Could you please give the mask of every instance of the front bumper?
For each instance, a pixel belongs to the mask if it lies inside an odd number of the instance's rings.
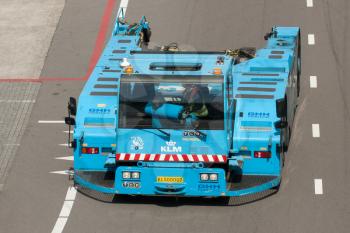
[[[281,176],[253,175],[249,175],[235,176],[226,181],[224,170],[219,168],[186,169],[172,168],[152,168],[126,167],[118,167],[115,171],[82,171],[84,170],[75,171],[74,178],[75,183],[83,187],[96,191],[108,194],[142,195],[169,196],[216,197],[237,197],[259,193],[279,186],[281,180]],[[217,173],[219,178],[217,182],[210,181],[204,182],[199,179],[201,173]],[[183,183],[169,183],[157,182],[157,177],[183,177]],[[122,171],[137,171],[141,173],[140,179],[122,179]]]

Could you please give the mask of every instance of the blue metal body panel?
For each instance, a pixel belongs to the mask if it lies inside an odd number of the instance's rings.
[[[113,34],[90,77],[80,95],[74,132],[75,143],[74,158],[75,183],[102,192],[120,194],[197,196],[241,196],[267,190],[279,185],[281,178],[282,161],[280,152],[277,148],[281,145],[281,129],[277,129],[273,124],[281,119],[276,114],[276,100],[285,98],[289,89],[294,93],[295,85],[293,79],[299,32],[298,27],[274,27],[272,36],[267,40],[266,47],[257,51],[255,57],[239,63],[235,62],[235,58],[222,53],[163,53],[155,52],[139,53],[130,51],[142,51],[140,45],[140,34],[143,29],[149,29],[148,23],[143,17],[132,35],[128,35],[129,25],[117,22]],[[221,68],[223,89],[214,84],[208,86],[211,93],[215,93],[223,98],[223,127],[219,129],[204,129],[200,131],[206,135],[205,139],[193,137],[184,138],[184,129],[168,128],[162,129],[170,135],[168,136],[154,128],[119,128],[120,98],[121,79],[126,75],[120,64],[125,57],[133,68],[133,74],[170,76],[174,75],[186,77],[203,76],[215,81],[214,68]],[[122,163],[115,161],[115,153],[128,153],[159,154],[168,141],[174,141],[181,151],[168,151],[169,153],[196,154],[222,154],[227,156],[227,163],[219,165],[209,165],[201,163],[163,162],[152,162]],[[265,182],[235,190],[236,183],[229,184],[228,174],[238,171],[241,176],[273,177]],[[150,64],[164,62],[175,64],[201,64],[201,69],[192,71],[150,70]],[[81,176],[78,172],[98,172],[102,174],[109,172],[113,174],[110,186],[101,185],[90,176]],[[169,105],[157,110],[157,114],[161,116],[168,114],[170,119],[175,118],[181,113],[182,107]],[[200,181],[201,173],[218,174],[218,181]],[[122,171],[140,172],[140,179],[123,179]],[[158,182],[157,177],[182,177],[182,183],[165,182]],[[99,154],[82,154],[81,147],[99,147]],[[270,151],[271,158],[254,158],[254,151]],[[135,148],[132,141],[136,137],[142,141],[142,146]],[[170,87],[165,84],[160,84],[159,90],[164,87],[168,91],[173,87],[175,93],[180,86]],[[145,106],[145,114],[155,114],[152,108]],[[224,60],[218,64],[218,57]]]

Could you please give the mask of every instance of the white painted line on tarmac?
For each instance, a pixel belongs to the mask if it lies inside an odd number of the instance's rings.
[[[306,0],[307,7],[313,7],[313,0]]]
[[[74,201],[76,196],[77,192],[76,188],[75,188],[71,186],[70,186],[67,192],[65,200],[70,201]]]
[[[121,0],[120,7],[121,8],[127,8],[129,0]]]
[[[66,156],[64,157],[56,157],[55,159],[59,160],[63,160],[72,161],[74,160],[74,157],[72,156]]]
[[[64,201],[64,203],[62,207],[61,211],[59,215],[59,217],[64,217],[68,218],[69,216],[74,203],[74,199],[73,201],[69,200],[70,201]]]
[[[69,131],[62,131],[67,134],[70,133],[72,134],[74,131],[73,130]]]
[[[128,5],[129,0],[121,0],[120,5],[118,11],[118,15],[120,15],[120,13],[123,9],[124,15],[125,17],[126,13],[126,12]]]
[[[68,175],[70,174],[70,171],[68,170],[65,170],[61,171],[52,171],[49,173],[53,174]]]
[[[314,179],[315,193],[317,195],[322,195],[323,193],[323,184],[322,179]]]
[[[313,34],[308,34],[308,44],[311,45],[315,45],[315,35]]]
[[[310,88],[317,88],[317,76],[310,76]]]
[[[0,103],[4,102],[5,103],[35,103],[35,100],[0,100]]]
[[[65,121],[61,120],[39,120],[38,123],[45,124],[58,124],[65,123]]]
[[[55,225],[52,231],[52,233],[59,233],[63,232],[63,230],[65,226],[68,219],[66,218],[59,217],[57,220]]]
[[[314,138],[319,138],[320,136],[320,128],[319,124],[312,124],[312,134]]]
[[[59,144],[59,146],[69,147],[68,146],[70,145],[66,143],[62,143],[64,144]]]
[[[62,233],[67,222],[73,206],[77,191],[76,190],[74,187],[69,187],[61,210],[58,218],[52,231],[52,233]]]

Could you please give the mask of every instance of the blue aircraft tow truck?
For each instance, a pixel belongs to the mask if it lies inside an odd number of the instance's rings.
[[[273,27],[271,32],[265,35],[266,47],[261,49],[249,48],[221,51],[181,51],[174,45],[166,46],[156,49],[148,49],[147,45],[150,40],[151,34],[149,23],[144,16],[137,24],[127,24],[122,15],[117,17],[113,33],[96,66],[81,92],[78,103],[72,96],[68,103],[68,116],[64,120],[70,127],[74,126],[73,139],[68,139],[74,155],[74,181],[77,186],[108,194],[121,195],[143,195],[189,197],[221,197],[234,198],[278,190],[285,156],[291,136],[300,88],[301,59],[300,32],[299,27]]]

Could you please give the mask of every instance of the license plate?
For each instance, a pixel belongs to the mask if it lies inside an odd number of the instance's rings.
[[[183,183],[184,181],[183,177],[172,177],[158,176],[157,178],[157,182],[160,183]]]

